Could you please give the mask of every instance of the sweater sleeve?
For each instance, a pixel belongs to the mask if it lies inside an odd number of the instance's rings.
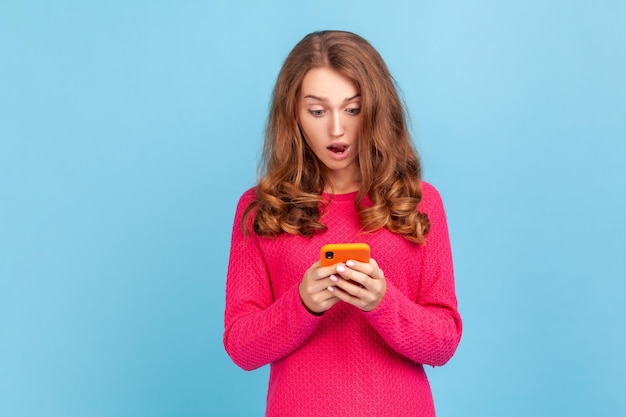
[[[259,245],[258,236],[251,231],[247,234],[243,233],[241,223],[245,209],[254,197],[254,191],[250,190],[243,195],[238,204],[233,227],[226,285],[225,328],[223,340],[226,351],[234,362],[244,370],[252,370],[280,359],[299,347],[316,328],[321,318],[310,314],[302,304],[297,284],[278,299],[274,299],[269,274]]]
[[[427,213],[431,226],[425,242],[423,267],[421,273],[417,300],[412,300],[388,282],[385,296],[379,305],[372,311],[364,314],[387,343],[400,354],[418,363],[439,366],[445,364],[453,355],[460,340],[462,329],[462,323],[457,307],[451,249],[446,218],[442,201],[436,189],[429,184],[423,183],[423,199],[419,210]]]

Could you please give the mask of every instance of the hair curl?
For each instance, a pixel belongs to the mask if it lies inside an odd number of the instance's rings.
[[[363,232],[370,232],[384,228],[401,235],[410,241],[422,244],[430,226],[427,215],[416,210],[421,198],[421,169],[418,155],[412,143],[406,123],[405,110],[392,77],[380,54],[363,38],[353,33],[340,31],[324,31],[308,34],[295,46],[286,59],[278,76],[273,93],[266,131],[259,179],[256,189],[256,197],[246,209],[242,224],[245,232],[248,216],[254,215],[253,230],[258,235],[273,238],[285,233],[310,237],[326,228],[321,219],[324,208],[322,193],[329,183],[323,166],[305,142],[297,120],[297,100],[304,76],[311,68],[328,67],[341,73],[353,81],[361,96],[361,129],[359,133],[359,152],[360,186],[355,203]]]

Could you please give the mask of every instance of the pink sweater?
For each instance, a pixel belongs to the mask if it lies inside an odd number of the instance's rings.
[[[248,190],[239,201],[234,223],[227,280],[224,345],[232,360],[245,371],[271,364],[266,415],[271,417],[346,416],[435,416],[433,399],[423,365],[441,366],[451,358],[460,340],[462,327],[455,294],[451,250],[443,205],[436,188],[423,182],[423,197],[419,210],[428,214],[431,226],[425,245],[417,245],[385,229],[369,234],[360,233],[358,219],[354,206],[355,193],[327,196],[332,199],[322,219],[329,229],[311,238],[284,234],[275,239],[262,238],[253,233],[244,237],[240,226],[244,209],[254,197],[254,189]],[[319,257],[319,250],[324,243],[365,242],[371,246],[371,254],[385,274],[388,288],[381,303],[371,312],[364,312],[341,301],[321,316],[310,315],[301,302],[298,287],[304,273]]]

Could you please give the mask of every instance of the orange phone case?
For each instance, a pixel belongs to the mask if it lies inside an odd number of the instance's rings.
[[[370,246],[364,243],[344,243],[342,244],[327,244],[322,247],[320,251],[320,262],[321,266],[327,266],[342,262],[346,262],[348,260],[354,260],[367,263],[370,258]]]

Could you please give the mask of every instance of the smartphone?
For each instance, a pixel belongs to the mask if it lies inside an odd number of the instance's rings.
[[[320,262],[321,266],[327,266],[339,263],[344,263],[348,260],[353,260],[361,262],[368,263],[370,258],[370,248],[368,244],[362,243],[343,243],[341,244],[327,244],[323,246],[320,251]]]

